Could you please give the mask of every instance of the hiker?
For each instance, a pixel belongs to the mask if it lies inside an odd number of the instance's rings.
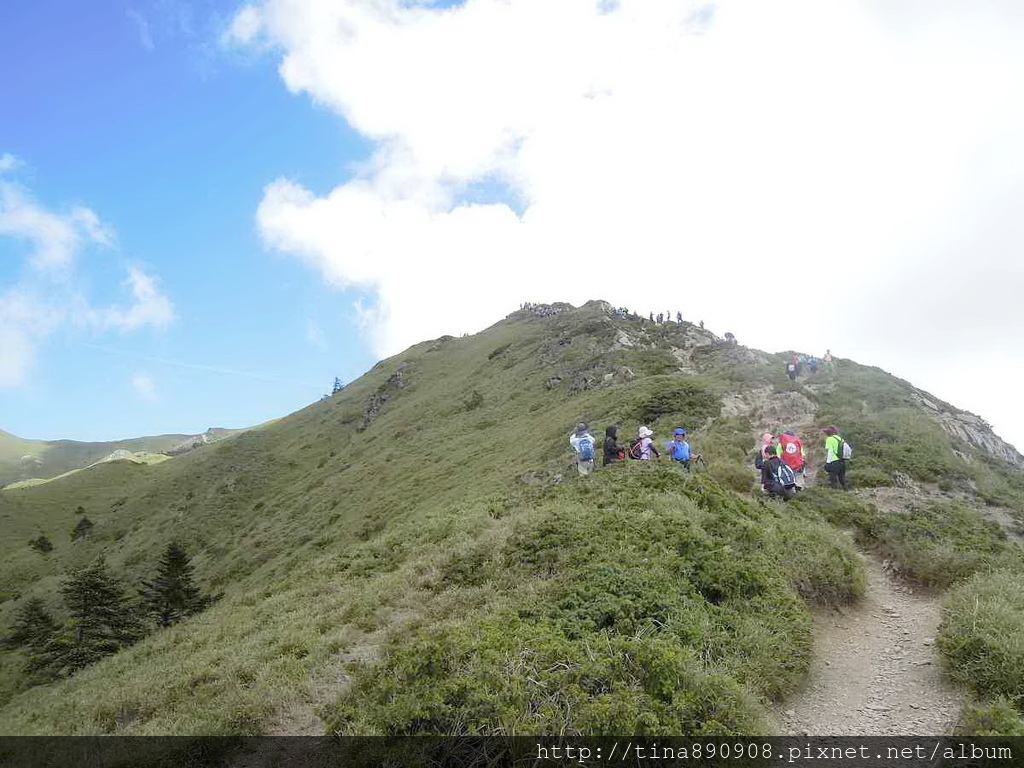
[[[676,316],[677,323],[681,324],[683,322],[681,314],[681,312],[677,311]]]
[[[757,448],[757,453],[759,454],[764,452],[764,450],[770,448],[774,451],[774,435],[770,432],[766,432],[761,435],[759,446]]]
[[[805,484],[806,452],[799,437],[789,430],[785,430],[780,436],[776,450],[776,454],[781,458],[783,462],[793,470],[797,487],[802,488]]]
[[[654,432],[646,426],[640,426],[638,430],[638,440],[636,444],[639,449],[634,452],[639,454],[637,457],[641,460],[650,460],[652,453],[660,459],[660,454],[654,444],[653,437]]]
[[[807,361],[808,367],[812,375],[817,373],[819,362],[818,358],[814,356],[810,356]]]
[[[838,428],[834,426],[828,426],[821,431],[826,434],[825,445],[826,456],[824,467],[829,476],[829,487],[840,487],[847,491],[846,477],[846,459],[852,454],[852,450],[839,434]]]
[[[725,341],[729,344],[734,345],[738,343],[736,337],[730,332],[725,332],[724,337]]]
[[[761,481],[764,492],[772,497],[778,497],[787,500],[792,498],[796,495],[797,489],[795,476],[791,468],[782,461],[773,448],[767,447],[755,459],[755,467],[761,471]]]
[[[664,317],[662,313],[659,313],[657,316],[656,323],[660,325],[664,323]]]
[[[680,462],[688,472],[691,464],[691,454],[690,447],[686,439],[686,431],[683,427],[678,427],[673,431],[673,440],[666,444],[666,450],[671,460]]]
[[[588,425],[584,422],[579,422],[573,433],[570,433],[569,442],[576,455],[576,464],[579,474],[585,476],[590,475],[594,467],[594,455],[595,441],[593,437],[588,431]]]
[[[700,329],[702,329],[703,330],[705,328],[703,320],[700,320],[699,325]]]
[[[825,365],[826,369],[830,372],[835,371],[835,362],[830,350],[826,350],[826,352],[822,359],[822,360]]]
[[[617,425],[609,425],[606,430],[603,448],[603,465],[606,466],[611,463],[624,460],[625,458],[625,448],[617,443]]]

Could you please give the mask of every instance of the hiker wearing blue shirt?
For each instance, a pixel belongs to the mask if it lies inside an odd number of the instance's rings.
[[[673,440],[666,444],[666,450],[671,460],[679,462],[689,471],[690,467],[691,457],[690,447],[686,439],[686,430],[680,427],[674,430],[673,435]]]
[[[576,465],[580,475],[587,476],[593,472],[596,440],[588,431],[588,425],[584,422],[580,422],[569,436],[569,442],[576,455]]]

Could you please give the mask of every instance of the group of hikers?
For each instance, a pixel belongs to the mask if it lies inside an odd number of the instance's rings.
[[[625,307],[612,307],[608,310],[612,315],[628,319],[639,319],[642,323],[646,320],[656,325],[665,325],[673,322],[671,311],[655,314],[652,310],[646,319]],[[541,317],[557,315],[564,312],[565,308],[531,302],[522,302],[519,309]],[[725,332],[724,337],[725,342],[730,345],[738,344],[735,336],[730,332]],[[674,322],[681,325],[684,321],[681,311],[676,311]],[[699,323],[699,329],[706,329],[702,319]]]
[[[619,426],[614,424],[606,427],[603,448],[603,466],[628,459],[647,461],[663,456],[655,443],[653,431],[645,425],[639,426],[636,438],[630,440],[625,445],[619,442],[618,432]],[[594,468],[597,448],[595,438],[590,434],[588,424],[580,421],[569,437],[569,442],[575,453],[575,464],[580,475],[590,475]],[[666,457],[689,470],[692,462],[704,462],[699,454],[692,454],[687,438],[686,430],[682,427],[675,427],[672,439],[666,442],[663,447]]]
[[[825,355],[820,359],[814,356],[809,356],[802,354],[794,354],[789,361],[786,362],[785,370],[791,381],[795,381],[805,367],[812,374],[816,374],[821,367],[830,372],[835,371],[835,362],[830,350],[826,350]]]
[[[761,483],[763,491],[770,496],[785,499],[793,498],[806,484],[806,451],[800,438],[791,429],[779,433],[778,440],[770,431],[763,434],[754,459],[755,466],[761,473]],[[825,436],[824,444],[825,456],[824,468],[827,473],[830,487],[840,487],[846,491],[846,460],[852,457],[852,448],[840,435],[837,427],[831,425],[820,430]]]
[[[761,437],[754,461],[755,467],[761,472],[761,488],[768,496],[787,500],[793,498],[806,484],[806,450],[799,436],[791,430],[784,430],[776,437],[770,432],[765,432]],[[624,444],[619,443],[618,424],[606,427],[603,448],[603,466],[628,459],[647,461],[663,456],[655,442],[653,431],[646,425],[638,426],[637,437]],[[831,487],[840,487],[846,491],[846,460],[852,456],[852,448],[839,434],[838,428],[830,425],[821,430],[824,435],[825,462],[824,467]],[[593,473],[597,451],[597,443],[586,422],[579,422],[569,436],[569,443],[575,454],[575,464],[580,475],[586,476]],[[678,462],[689,472],[692,463],[703,463],[702,455],[692,453],[685,428],[675,427],[672,439],[664,444],[665,456],[672,461]]]
[[[520,305],[520,310],[530,312],[535,315],[543,317],[561,314],[565,309],[561,307],[556,307],[551,305],[529,302],[525,302]]]

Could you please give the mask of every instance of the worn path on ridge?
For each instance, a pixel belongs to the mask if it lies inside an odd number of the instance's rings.
[[[837,611],[821,612],[815,618],[815,655],[806,687],[776,709],[779,732],[794,735],[913,735],[950,733],[960,714],[960,696],[940,671],[934,640],[941,616],[939,598],[901,584],[887,572],[877,558],[864,556],[868,580],[866,595],[858,604]]]

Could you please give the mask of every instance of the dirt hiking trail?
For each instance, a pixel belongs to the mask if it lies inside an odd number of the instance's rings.
[[[793,735],[898,735],[949,734],[960,715],[960,696],[941,674],[934,640],[941,616],[939,596],[918,593],[894,579],[875,556],[864,557],[868,580],[865,598],[857,604],[837,611],[819,613],[815,618],[815,654],[806,688],[778,707],[776,714],[779,733]]]

